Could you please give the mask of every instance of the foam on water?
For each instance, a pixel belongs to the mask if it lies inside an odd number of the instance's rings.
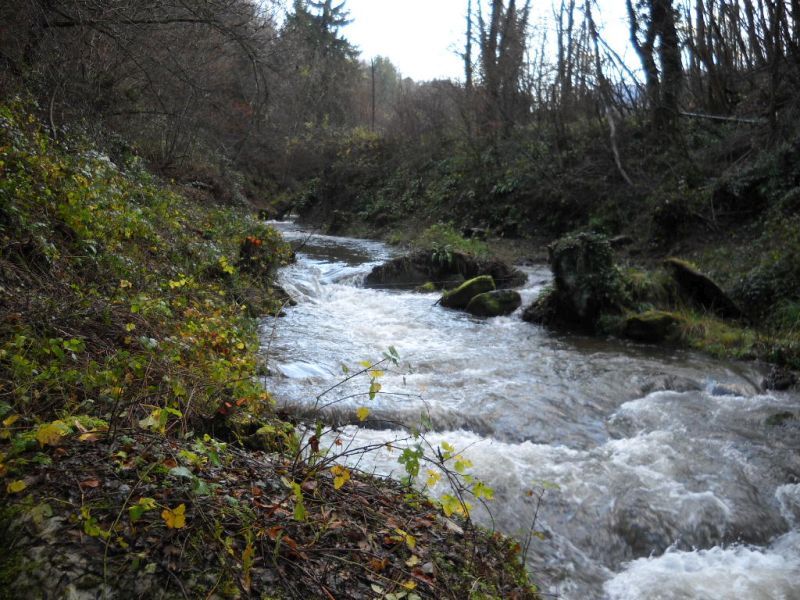
[[[705,550],[684,551],[669,550],[660,557],[638,559],[628,564],[623,571],[605,583],[604,589],[611,600],[685,599],[700,600],[713,600],[738,598],[752,600],[797,600],[800,596],[800,534],[793,532],[780,537],[766,549],[743,546],[715,547]]]

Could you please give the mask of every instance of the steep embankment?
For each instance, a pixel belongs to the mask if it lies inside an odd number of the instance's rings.
[[[22,106],[1,106],[0,113],[0,475],[2,479],[0,533],[7,546],[0,560],[0,596],[9,597],[300,597],[464,598],[475,592],[484,597],[534,598],[512,542],[440,516],[440,506],[397,484],[364,476],[335,464],[336,454],[320,447],[319,438],[275,417],[269,393],[258,380],[264,369],[255,316],[279,311],[287,299],[269,281],[275,269],[291,259],[291,251],[276,232],[237,209],[198,204],[153,178],[132,154],[116,164],[76,138],[54,141]]]

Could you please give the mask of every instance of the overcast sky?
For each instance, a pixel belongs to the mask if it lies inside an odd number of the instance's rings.
[[[343,34],[360,49],[365,60],[377,55],[388,57],[404,75],[419,81],[437,78],[463,78],[463,63],[455,53],[462,49],[465,25],[466,0],[346,0],[353,22],[343,30]],[[631,59],[631,51],[626,49],[628,36],[624,2],[620,0],[598,0],[600,11],[595,17],[602,29],[601,34],[620,54],[628,53],[627,60]],[[535,13],[533,24],[552,27],[551,0],[533,0]]]

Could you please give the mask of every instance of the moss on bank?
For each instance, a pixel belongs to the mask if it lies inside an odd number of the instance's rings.
[[[22,105],[0,106],[0,479],[0,534],[8,546],[0,559],[1,596],[23,597],[138,593],[148,597],[340,597],[372,595],[388,598],[469,597],[473,588],[490,597],[535,598],[513,543],[458,520],[440,517],[438,506],[399,484],[340,471],[317,455],[314,466],[302,459],[293,425],[278,420],[269,394],[258,379],[265,369],[259,347],[256,315],[278,313],[288,300],[270,280],[275,270],[293,256],[276,231],[239,210],[190,203],[178,189],[154,179],[133,154],[117,165],[80,139],[52,140]],[[254,430],[271,433],[268,453],[243,449],[238,442]]]

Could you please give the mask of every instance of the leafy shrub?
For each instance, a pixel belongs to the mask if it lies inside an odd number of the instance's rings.
[[[186,423],[235,407],[256,411],[269,410],[269,396],[257,382],[259,344],[256,323],[242,310],[247,296],[260,296],[277,308],[281,303],[270,294],[265,276],[292,256],[276,231],[234,208],[213,209],[191,204],[148,174],[133,156],[120,167],[77,138],[54,143],[22,105],[0,107],[0,301],[13,317],[0,323],[0,390],[27,424],[88,410],[110,419],[146,420],[155,414],[179,416]],[[249,239],[260,241],[251,261],[239,267],[240,246]],[[208,279],[210,265],[226,277]]]

